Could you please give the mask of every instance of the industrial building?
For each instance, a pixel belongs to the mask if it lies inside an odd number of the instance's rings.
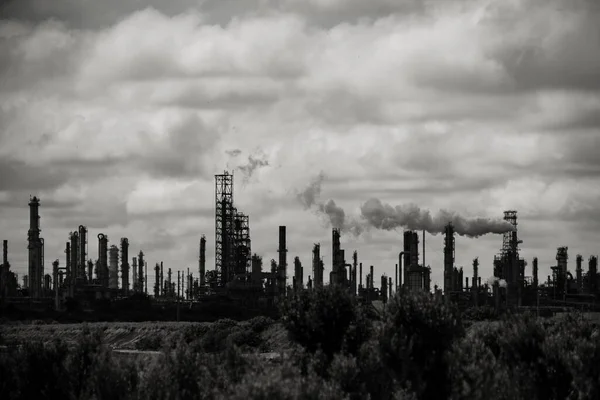
[[[596,256],[590,256],[586,273],[583,269],[583,256],[577,254],[575,277],[568,270],[568,247],[557,248],[556,263],[545,283],[539,283],[537,258],[533,258],[531,276],[526,275],[527,262],[519,255],[519,245],[524,242],[518,238],[517,211],[504,211],[504,219],[514,228],[503,234],[501,252],[492,259],[494,280],[483,282],[479,272],[479,258],[473,258],[472,276],[465,276],[464,268],[455,265],[455,227],[449,222],[444,229],[443,266],[443,288],[431,287],[431,266],[426,264],[425,231],[404,230],[394,277],[383,275],[376,279],[375,267],[371,265],[364,271],[356,250],[352,254],[352,261],[347,260],[340,229],[332,228],[329,285],[341,286],[364,301],[386,301],[397,291],[433,293],[464,308],[489,304],[507,308],[572,306],[594,308],[600,287]],[[154,264],[154,286],[150,288],[153,300],[158,303],[176,301],[200,302],[223,298],[239,301],[248,307],[275,304],[282,298],[304,290],[323,287],[325,270],[320,243],[315,243],[312,250],[311,270],[306,281],[302,260],[294,255],[292,274],[288,277],[287,226],[278,226],[278,260],[272,259],[265,269],[261,255],[251,253],[250,217],[234,206],[234,175],[226,171],[215,176],[215,269],[206,270],[206,236],[200,235],[197,277],[187,267],[184,271],[175,266],[164,268],[162,260]],[[30,226],[28,233],[28,274],[22,278],[23,285],[19,288],[18,277],[12,272],[8,256],[8,243],[4,239],[2,264],[0,268],[0,300],[3,304],[14,303],[62,309],[67,299],[73,298],[85,303],[100,299],[117,299],[139,294],[148,294],[148,256],[139,248],[136,257],[129,258],[130,238],[122,237],[118,244],[110,244],[108,234],[97,233],[97,254],[94,261],[88,245],[89,230],[83,224],[69,234],[65,246],[65,260],[53,260],[51,273],[44,273],[44,240],[41,236],[40,217],[41,200],[33,196],[29,203]]]

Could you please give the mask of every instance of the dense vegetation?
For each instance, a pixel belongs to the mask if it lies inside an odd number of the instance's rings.
[[[164,349],[164,354],[151,360],[116,356],[103,342],[101,331],[85,331],[75,345],[69,348],[59,341],[51,344],[28,343],[21,347],[0,354],[0,398],[119,399],[401,399],[600,399],[600,331],[596,326],[574,314],[560,320],[545,320],[526,315],[505,316],[500,321],[476,323],[467,328],[455,309],[424,295],[399,295],[393,298],[381,315],[335,287],[298,294],[282,304],[282,323],[297,347],[276,361],[267,361],[252,350],[265,351],[257,345],[258,335],[274,322],[264,318],[255,319],[243,329],[233,321],[222,321],[213,328],[183,329],[176,342],[157,341],[146,346]]]

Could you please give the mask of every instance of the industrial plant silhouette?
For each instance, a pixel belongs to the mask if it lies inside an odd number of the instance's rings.
[[[49,273],[45,269],[44,240],[41,236],[40,215],[43,199],[34,196],[29,199],[30,223],[28,234],[28,274],[22,277],[22,286],[10,266],[7,240],[3,240],[3,257],[0,276],[0,291],[2,304],[28,309],[48,309],[63,310],[70,298],[85,306],[99,299],[116,300],[139,294],[151,295],[156,304],[186,301],[192,306],[207,301],[234,301],[245,307],[275,306],[280,299],[300,291],[324,286],[325,265],[321,256],[321,243],[315,243],[312,252],[312,272],[304,283],[304,268],[298,256],[294,258],[293,270],[288,269],[288,252],[286,242],[286,226],[279,226],[278,260],[271,260],[268,268],[264,268],[262,256],[252,253],[249,216],[235,208],[233,195],[234,173],[215,174],[215,267],[208,271],[206,264],[206,237],[202,235],[199,241],[198,272],[174,271],[170,267],[165,270],[161,261],[154,266],[154,287],[148,288],[148,264],[142,249],[130,262],[128,237],[120,238],[120,247],[110,245],[107,234],[97,233],[98,253],[94,263],[88,244],[88,228],[82,225],[70,234],[65,246],[65,261],[55,260]],[[417,223],[402,217],[402,210],[384,206],[375,198],[363,205],[362,213],[368,223],[380,229],[396,229],[400,226],[422,228],[403,231],[403,247],[399,253],[394,278],[381,275],[377,286],[373,264],[364,270],[355,249],[349,263],[340,239],[348,226],[344,221],[344,212],[332,201],[316,206],[322,212],[330,215],[333,226],[332,233],[332,260],[328,284],[343,287],[364,302],[386,302],[397,291],[425,292],[465,308],[489,305],[499,309],[513,308],[557,309],[576,307],[590,310],[598,308],[596,300],[600,294],[597,269],[597,256],[590,256],[587,274],[583,270],[583,257],[577,254],[575,277],[567,270],[568,247],[557,248],[557,265],[551,267],[552,274],[543,283],[539,281],[537,257],[532,260],[531,276],[526,274],[527,263],[520,255],[517,221],[517,211],[505,211],[503,220],[477,220],[472,223],[455,215],[441,216],[434,220],[427,214]],[[456,233],[469,236],[496,233],[503,237],[500,253],[493,260],[493,278],[481,282],[478,257],[473,260],[471,277],[464,277],[465,271],[455,266],[455,237]],[[443,288],[431,287],[431,267],[425,263],[425,230],[444,232]],[[316,204],[315,196],[320,190],[319,184],[313,183],[299,198],[308,208]],[[423,233],[420,247],[419,230]]]

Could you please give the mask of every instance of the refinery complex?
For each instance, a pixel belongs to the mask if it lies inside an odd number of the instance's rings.
[[[40,209],[43,203],[38,197],[30,197],[30,224],[28,234],[28,274],[19,279],[11,269],[7,241],[3,240],[3,257],[0,272],[0,299],[2,305],[63,310],[68,299],[75,299],[85,306],[99,299],[117,300],[140,294],[149,295],[157,304],[186,301],[191,305],[221,299],[238,302],[245,307],[272,306],[280,299],[300,291],[323,287],[325,272],[329,270],[329,285],[339,285],[365,302],[380,301],[384,303],[397,291],[424,291],[465,308],[487,306],[500,308],[595,309],[600,292],[596,256],[590,256],[584,272],[584,256],[577,255],[574,276],[568,269],[568,247],[557,248],[556,265],[551,267],[552,275],[538,278],[538,260],[534,257],[529,270],[527,261],[520,256],[516,211],[504,211],[504,223],[511,227],[502,234],[501,251],[493,258],[494,278],[482,280],[478,270],[479,260],[474,258],[471,273],[455,266],[455,226],[449,221],[444,228],[443,267],[443,287],[431,286],[431,267],[425,263],[425,231],[404,230],[393,277],[382,275],[377,279],[374,265],[363,267],[356,250],[347,253],[342,247],[341,229],[332,228],[332,266],[325,267],[321,254],[321,243],[313,245],[311,270],[305,283],[304,267],[297,256],[289,266],[286,239],[286,226],[279,226],[278,257],[265,266],[260,255],[252,253],[249,216],[235,208],[233,194],[233,173],[226,172],[215,176],[215,268],[206,269],[206,237],[200,234],[198,252],[198,271],[175,271],[161,262],[149,267],[144,252],[153,249],[138,249],[130,254],[130,240],[124,237],[109,246],[109,237],[104,233],[99,233],[92,239],[86,226],[81,225],[67,236],[64,260],[54,260],[48,269],[44,255],[44,240],[41,236]],[[154,274],[154,285],[148,288],[149,274]],[[97,240],[97,254],[88,246]]]

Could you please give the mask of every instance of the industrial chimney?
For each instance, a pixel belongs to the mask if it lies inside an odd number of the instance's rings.
[[[278,251],[279,255],[278,274],[278,292],[280,296],[285,296],[286,291],[287,269],[287,259],[286,236],[286,226],[279,226],[279,247]]]
[[[118,253],[119,251],[117,245],[111,245],[109,252],[109,289],[118,289]]]
[[[89,275],[86,280],[85,270],[87,255],[87,228],[81,224],[79,227],[79,232],[78,236],[79,240],[78,252],[79,260],[78,266],[77,277],[90,282],[93,280],[92,272],[88,271]]]
[[[44,244],[43,240],[40,236],[40,218],[39,213],[40,199],[34,196],[30,201],[29,205],[30,209],[30,228],[28,232],[29,267],[28,270],[28,285],[30,297],[35,298],[40,298],[43,294],[42,290],[43,270]]]
[[[129,270],[128,255],[128,251],[129,243],[127,238],[121,238],[121,270],[122,288],[126,297],[129,293]]]
[[[206,239],[205,235],[202,235],[200,241],[199,267],[199,275],[200,285],[201,287],[205,286],[206,262]]]
[[[318,244],[314,244],[313,251],[313,257],[312,261],[313,267],[314,287],[319,288],[323,286],[323,271],[320,254],[320,244],[316,243]]]

